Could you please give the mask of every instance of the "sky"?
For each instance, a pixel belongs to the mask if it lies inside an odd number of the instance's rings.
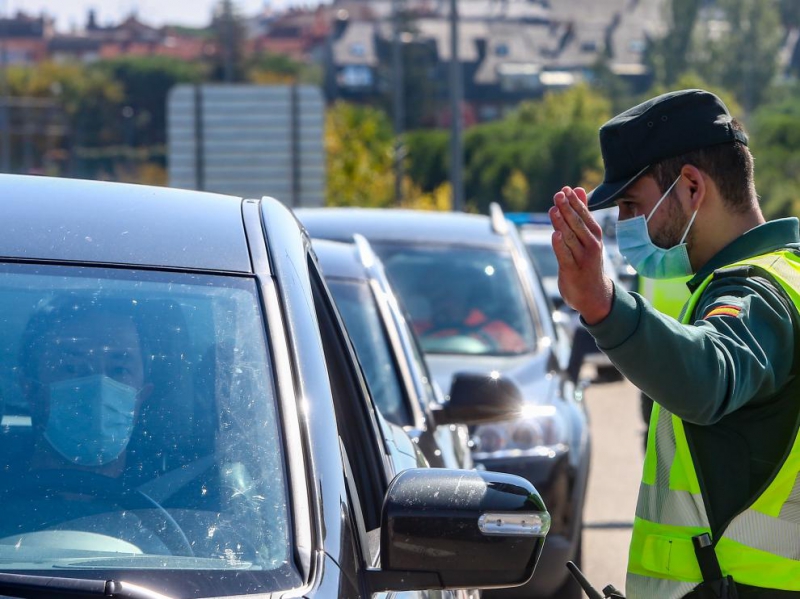
[[[219,0],[0,0],[0,13],[12,15],[21,10],[28,14],[38,15],[44,12],[56,18],[56,27],[62,31],[68,31],[72,28],[82,28],[85,24],[88,10],[95,8],[99,25],[117,22],[135,10],[141,20],[148,24],[158,26],[166,23],[193,26],[203,26],[209,23],[212,10]],[[258,13],[265,4],[269,4],[274,8],[283,8],[288,6],[318,4],[320,0],[235,0],[243,14],[248,15]]]

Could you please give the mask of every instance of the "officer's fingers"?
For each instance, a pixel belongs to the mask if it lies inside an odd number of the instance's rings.
[[[579,267],[584,261],[585,251],[580,241],[568,223],[566,223],[561,212],[557,210],[554,219],[556,232],[560,233],[560,238],[564,245],[568,248],[574,264]]]
[[[551,241],[559,267],[559,276],[563,270],[570,270],[576,266],[575,260],[569,247],[565,242],[563,233],[557,229],[552,235]]]
[[[585,189],[581,187],[573,188],[576,195],[584,205],[588,205],[588,197],[587,193]]]
[[[584,221],[573,206],[572,202],[579,202],[574,196],[574,192],[571,190],[563,196],[557,199],[557,207],[562,219],[572,231],[569,234],[565,231],[566,240],[572,248],[572,237],[574,237],[576,242],[584,245],[589,244],[593,244],[596,240]]]
[[[578,188],[565,195],[570,205],[584,225],[586,229],[596,240],[602,238],[602,229],[589,211],[586,201],[586,193],[582,188]]]

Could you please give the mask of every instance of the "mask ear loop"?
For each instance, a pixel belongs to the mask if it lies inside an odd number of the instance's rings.
[[[682,245],[687,237],[689,232],[696,217],[699,210],[695,210],[685,231],[678,245]]]
[[[679,175],[678,177],[668,189],[656,204],[651,212],[646,219],[646,222],[649,223],[649,221],[655,212],[664,200],[668,197],[670,193],[680,180],[682,175]]]

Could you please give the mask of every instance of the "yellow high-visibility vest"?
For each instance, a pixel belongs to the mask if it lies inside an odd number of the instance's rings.
[[[683,277],[672,279],[654,279],[640,278],[639,293],[648,300],[652,304],[654,308],[662,313],[672,317],[678,319],[682,309],[690,297],[690,293],[686,284],[692,277]]]
[[[683,597],[703,580],[691,538],[706,532],[711,535],[710,526],[682,420],[655,403],[651,418],[647,448],[630,549],[626,592],[629,599],[667,599]],[[761,495],[733,519],[715,542],[715,550],[723,574],[742,584],[762,588],[800,592],[800,435],[799,433],[778,473]],[[756,266],[771,274],[800,312],[800,257],[789,251],[779,251],[739,262],[730,266]],[[691,323],[701,295],[713,278],[712,273],[690,297],[681,320],[685,324]]]

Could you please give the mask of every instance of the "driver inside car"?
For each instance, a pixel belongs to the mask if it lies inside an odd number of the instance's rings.
[[[118,478],[124,470],[127,449],[141,405],[152,390],[152,385],[145,383],[142,344],[133,316],[120,310],[120,306],[71,300],[37,313],[31,319],[23,341],[25,356],[21,384],[23,391],[29,402],[34,433],[34,448],[30,466],[32,470],[63,469],[86,471],[110,478]]]
[[[430,309],[430,321],[415,320],[414,325],[417,334],[426,339],[447,339],[459,336],[468,337],[480,343],[487,348],[489,352],[518,353],[525,351],[527,346],[524,340],[516,330],[501,319],[492,318],[475,305],[474,294],[479,293],[470,281],[474,279],[480,281],[482,273],[463,272],[458,276],[453,277],[446,283],[441,283],[436,286],[432,298]]]
[[[134,315],[134,302],[70,295],[38,308],[27,322],[20,349],[19,385],[29,404],[33,444],[27,468],[18,474],[13,484],[5,485],[9,495],[3,500],[14,515],[0,523],[0,543],[52,543],[53,535],[45,542],[44,531],[70,531],[70,535],[83,534],[86,542],[116,552],[171,554],[185,552],[186,539],[176,524],[169,535],[155,533],[153,528],[174,526],[174,521],[160,505],[143,494],[127,489],[123,483],[130,442],[142,407],[154,387],[146,381],[143,345]],[[173,544],[164,540],[166,536],[178,537]]]

